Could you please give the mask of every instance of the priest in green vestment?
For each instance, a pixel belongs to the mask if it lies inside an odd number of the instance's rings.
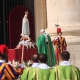
[[[50,36],[46,34],[45,30],[43,29],[39,32],[41,32],[41,34],[38,39],[36,43],[38,49],[38,53],[41,54],[43,53],[47,55],[48,59],[48,65],[51,66],[55,66],[56,64],[56,59],[53,46]]]
[[[28,68],[24,69],[23,74],[21,76],[21,80],[49,80],[49,77],[51,72],[51,68],[46,64],[47,60],[47,58],[46,54],[40,54],[39,57],[39,61],[40,65],[39,63],[38,65],[34,63],[31,67],[26,67]],[[36,65],[37,65],[37,66],[36,67]]]
[[[80,80],[80,70],[75,66],[71,65],[68,61],[70,57],[70,53],[68,51],[64,51],[60,54],[61,58],[62,61],[59,66],[57,66],[54,68],[53,69],[51,72],[49,80]]]
[[[36,69],[36,80],[49,80],[49,78],[51,71],[52,68],[50,67],[46,64],[47,62],[47,55],[45,54],[40,54],[39,57],[40,66],[39,64],[37,71]]]
[[[39,57],[38,59],[39,55],[38,54],[34,54],[34,56],[33,54],[31,58],[32,64],[32,66],[30,67],[26,67],[24,70],[22,75],[21,76],[21,80],[35,80],[35,77],[36,73],[35,75],[36,69],[39,65],[38,61]]]
[[[38,67],[36,68],[30,68],[30,70],[28,74],[28,79],[26,80],[49,80],[50,72],[51,72],[51,68],[46,64],[47,60],[47,58],[46,54],[40,54],[39,57],[39,63],[40,63]]]

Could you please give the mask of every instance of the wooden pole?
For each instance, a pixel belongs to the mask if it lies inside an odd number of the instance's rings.
[[[23,39],[23,43],[22,52],[21,61],[23,61],[24,51],[24,41]]]

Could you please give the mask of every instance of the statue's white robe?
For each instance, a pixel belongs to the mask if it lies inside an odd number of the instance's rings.
[[[22,33],[21,33],[24,37],[24,35],[28,35],[29,37],[30,33],[29,22],[28,18],[25,18],[25,15],[22,21]]]

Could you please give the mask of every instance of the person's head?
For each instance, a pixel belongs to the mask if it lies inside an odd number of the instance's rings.
[[[39,59],[39,55],[38,54],[34,54],[33,56],[32,54],[31,60],[33,63],[37,63]]]
[[[61,37],[62,36],[62,32],[59,32],[58,35],[59,36]]]
[[[57,32],[58,36],[62,36],[61,28],[57,28]]]
[[[41,34],[45,33],[45,31],[46,30],[42,29],[40,31]]]
[[[68,61],[70,58],[70,53],[67,51],[63,51],[60,55],[61,59],[64,61]]]
[[[3,45],[0,45],[0,60],[4,60],[8,61],[8,48],[5,44],[1,44]]]
[[[39,62],[42,63],[47,63],[47,58],[46,54],[40,54],[39,57]]]

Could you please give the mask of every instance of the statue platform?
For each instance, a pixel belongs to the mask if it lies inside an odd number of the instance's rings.
[[[22,50],[23,49],[9,49],[8,56],[8,60],[10,61],[14,60],[13,59],[18,61],[21,62]],[[38,49],[36,47],[35,49],[33,48],[30,49],[24,48],[24,52],[23,59],[26,63],[28,60],[31,60],[31,56],[34,54],[37,54],[38,53]]]

